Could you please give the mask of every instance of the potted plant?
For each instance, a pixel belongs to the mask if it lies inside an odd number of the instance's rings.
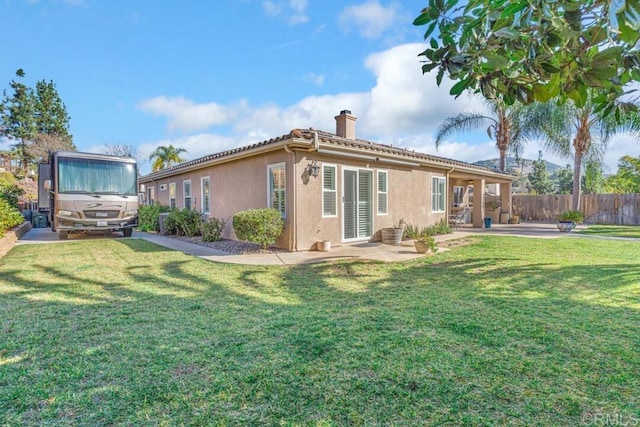
[[[512,214],[509,220],[510,225],[511,224],[519,224],[521,219],[524,208],[523,206],[519,206],[513,205],[512,208]]]
[[[405,224],[404,219],[400,219],[397,224],[391,227],[382,228],[382,242],[386,244],[401,245],[403,237],[404,229]]]
[[[583,222],[583,216],[581,212],[576,210],[568,210],[562,212],[558,215],[558,219],[557,228],[562,232],[569,232],[579,223]]]
[[[438,248],[433,235],[427,233],[423,233],[414,241],[414,245],[416,249],[416,252],[422,254],[426,254],[430,249],[432,253],[437,252]]]

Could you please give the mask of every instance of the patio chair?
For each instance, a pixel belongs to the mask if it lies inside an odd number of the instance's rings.
[[[457,212],[457,214],[449,216],[449,225],[453,227],[456,231],[459,228],[457,227],[466,223],[466,221],[467,217],[470,211],[469,207],[465,207],[465,208]]]

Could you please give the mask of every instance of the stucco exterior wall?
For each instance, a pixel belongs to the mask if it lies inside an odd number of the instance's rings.
[[[292,217],[290,211],[291,200],[290,191],[293,185],[293,165],[290,159],[290,155],[280,148],[280,150],[246,158],[174,175],[170,177],[157,180],[152,183],[145,183],[146,187],[155,186],[155,200],[164,205],[169,205],[169,183],[176,182],[176,207],[182,209],[184,204],[183,182],[191,179],[192,193],[192,209],[202,211],[201,178],[210,177],[210,212],[208,216],[224,219],[226,223],[223,238],[236,239],[232,225],[232,218],[234,214],[242,210],[268,207],[268,166],[285,162],[286,172],[287,203],[286,208],[285,229],[276,246],[291,250],[291,223]],[[160,190],[160,185],[166,185],[166,190]]]
[[[431,208],[432,176],[446,176],[446,170],[429,169],[422,167],[414,168],[364,160],[339,158],[327,155],[297,152],[296,203],[293,207],[297,212],[297,223],[294,232],[298,250],[313,250],[318,240],[329,240],[335,246],[343,243],[343,172],[345,168],[359,168],[373,171],[373,235],[370,240],[376,241],[381,239],[381,229],[397,223],[401,219],[410,224],[421,226],[432,225],[446,216],[446,212],[434,213]],[[322,164],[337,165],[337,217],[322,217]],[[384,171],[388,172],[388,214],[378,214],[377,171]],[[315,178],[308,175],[306,167],[315,159],[321,167],[319,176]]]

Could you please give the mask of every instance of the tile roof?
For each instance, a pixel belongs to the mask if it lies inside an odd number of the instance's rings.
[[[178,172],[183,169],[190,168],[199,164],[225,158],[232,155],[249,151],[294,138],[312,141],[316,132],[320,143],[342,148],[353,149],[394,156],[398,156],[415,161],[426,161],[434,165],[440,165],[444,167],[455,167],[470,172],[490,173],[494,175],[500,175],[506,178],[513,178],[512,174],[502,172],[498,170],[472,164],[443,157],[435,156],[406,149],[359,139],[353,140],[344,138],[329,132],[311,129],[294,129],[287,134],[252,144],[208,155],[153,172],[140,179],[147,181],[170,175],[173,171]]]

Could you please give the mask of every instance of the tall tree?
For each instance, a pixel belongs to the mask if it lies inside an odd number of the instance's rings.
[[[555,192],[558,194],[571,194],[573,186],[573,171],[571,165],[567,164],[566,167],[556,171],[555,176]]]
[[[545,106],[554,112],[549,115],[554,118],[547,121],[543,129],[545,137],[545,147],[561,155],[568,157],[572,156],[574,161],[572,199],[573,210],[580,210],[582,172],[583,160],[600,162],[604,154],[608,142],[614,134],[622,132],[630,132],[640,137],[640,119],[637,113],[623,114],[612,114],[605,116],[596,113],[596,105],[588,100],[584,105],[580,106],[570,101],[560,105],[548,102]]]
[[[419,54],[425,62],[422,68],[425,74],[437,68],[436,80],[439,85],[445,73],[455,82],[450,93],[456,96],[467,90],[482,93],[486,99],[500,99],[508,104],[518,101],[523,103],[544,102],[557,97],[561,103],[571,100],[580,108],[587,103],[589,88],[599,91],[592,101],[595,111],[607,115],[616,108],[620,113],[637,107],[631,102],[617,102],[627,89],[630,82],[640,81],[640,53],[636,48],[640,35],[640,2],[636,0],[569,0],[559,1],[537,0],[520,1],[468,0],[429,0],[428,5],[414,21],[414,25],[426,26],[424,38],[430,42],[428,48]]]
[[[136,152],[135,148],[131,145],[121,144],[105,144],[103,150],[105,154],[123,157],[127,157],[134,158],[136,157]]]
[[[17,155],[25,174],[28,170],[30,164],[36,163],[46,157],[49,151],[63,150],[75,150],[69,130],[69,116],[53,82],[42,80],[36,83],[35,91],[21,82],[12,81],[10,85],[13,90],[13,94],[10,98],[5,91],[2,106],[2,114],[0,115],[3,125],[1,130],[3,134],[13,140]],[[20,69],[15,74],[22,79],[26,74]]]
[[[615,175],[608,177],[605,181],[605,186],[607,190],[616,193],[640,193],[640,157],[635,158],[626,154],[619,160],[617,173]]]
[[[585,194],[599,194],[604,192],[604,177],[601,163],[596,161],[591,160],[586,163],[585,168],[582,185]]]
[[[32,161],[32,163],[36,164],[41,161],[48,158],[50,152],[63,150],[68,151],[76,151],[76,146],[72,143],[68,137],[56,135],[57,134],[49,134],[39,133],[34,138],[32,142],[27,146],[27,150]]]
[[[32,89],[20,81],[12,80],[10,86],[13,92],[11,96],[7,95],[6,91],[3,92],[4,97],[2,102],[0,118],[2,122],[2,126],[1,131],[3,136],[7,137],[14,142],[13,146],[24,173],[26,176],[31,159],[28,149],[30,143],[37,134],[37,127],[35,117],[35,97]],[[20,79],[24,78],[25,74],[21,68],[16,71],[16,76]]]
[[[180,153],[186,153],[187,151],[182,148],[176,148],[172,145],[167,146],[160,146],[155,149],[150,155],[149,160],[153,161],[152,166],[152,171],[157,171],[173,165],[184,161],[184,159],[180,157]]]
[[[69,123],[70,119],[65,106],[60,97],[53,81],[46,82],[44,79],[36,83],[35,96],[35,117],[38,134],[54,135],[61,139],[68,139],[70,143],[72,139],[69,129]]]
[[[469,112],[461,113],[454,117],[447,118],[437,129],[435,144],[437,148],[449,136],[453,133],[479,129],[488,124],[487,131],[488,136],[496,141],[496,147],[499,153],[499,167],[501,171],[505,171],[507,154],[511,151],[518,158],[525,142],[539,132],[541,118],[537,105],[529,106],[524,106],[520,104],[507,105],[498,100],[488,100],[486,103],[492,114],[491,116],[475,112]]]
[[[533,162],[533,169],[528,178],[529,182],[527,186],[532,193],[539,194],[550,194],[554,191],[554,186],[547,171],[546,164],[542,156],[542,151],[539,151],[539,155],[537,160]]]

